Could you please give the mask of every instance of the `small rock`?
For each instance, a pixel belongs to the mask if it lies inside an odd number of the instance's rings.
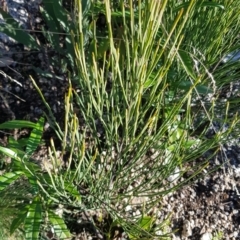
[[[18,86],[15,87],[15,92],[18,93],[21,91],[21,88]]]
[[[175,236],[173,233],[172,238],[172,240],[180,240],[182,239],[178,236]]]
[[[235,231],[233,233],[234,238],[237,238],[238,237],[238,233],[239,232]]]
[[[135,217],[136,216],[141,216],[141,212],[138,210],[137,210],[133,212],[133,216]]]
[[[190,211],[188,212],[190,216],[194,216],[195,214],[195,212],[194,211]]]
[[[180,170],[177,166],[174,171],[167,179],[169,182],[174,182],[179,178],[180,174]]]
[[[186,238],[191,236],[192,234],[192,230],[190,221],[186,220],[185,220],[183,224],[182,237],[182,238]]]
[[[233,215],[237,215],[239,211],[240,210],[235,209],[232,211]]]
[[[211,233],[205,232],[207,233],[202,234],[202,235],[200,239],[201,240],[211,240],[212,238],[212,237]]]
[[[126,205],[125,211],[127,212],[132,211],[132,208],[129,204],[127,207]]]

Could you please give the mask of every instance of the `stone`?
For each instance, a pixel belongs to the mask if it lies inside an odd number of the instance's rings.
[[[202,233],[200,240],[211,240],[212,238],[212,234],[208,232],[207,232],[203,234]]]
[[[190,237],[192,234],[192,230],[190,221],[186,220],[183,222],[182,237],[185,238]]]

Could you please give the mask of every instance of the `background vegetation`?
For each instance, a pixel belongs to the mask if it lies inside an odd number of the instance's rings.
[[[44,38],[57,53],[50,61],[53,67],[61,62],[62,74],[67,73],[69,80],[69,89],[65,97],[65,120],[63,129],[44,97],[35,80],[31,77],[33,83],[46,107],[45,115],[36,123],[18,120],[0,124],[0,129],[32,128],[29,138],[16,140],[10,137],[8,147],[0,147],[2,154],[1,159],[4,163],[6,155],[11,158],[11,164],[6,164],[0,179],[1,199],[8,199],[9,205],[1,204],[1,219],[7,219],[6,224],[2,226],[3,231],[22,235],[24,239],[45,239],[53,234],[57,239],[71,239],[76,233],[77,222],[82,213],[87,215],[87,221],[91,226],[92,234],[99,238],[114,239],[118,228],[120,233],[125,232],[129,239],[167,239],[167,229],[170,219],[166,215],[166,221],[160,224],[155,224],[156,216],[150,215],[150,210],[161,202],[162,197],[179,188],[200,173],[208,165],[209,159],[197,164],[196,160],[209,150],[221,150],[222,143],[227,140],[233,129],[237,129],[238,119],[233,113],[239,102],[237,98],[218,106],[218,98],[223,88],[238,80],[239,71],[236,62],[231,60],[235,50],[239,49],[239,18],[240,4],[236,1],[227,0],[205,1],[201,0],[179,1],[170,0],[136,1],[85,1],[75,0],[72,6],[64,7],[61,0],[51,1],[44,1],[40,9],[48,30],[43,29]],[[60,154],[56,149],[52,140],[48,159],[43,168],[32,161],[31,157],[41,143],[45,120],[49,123],[62,143]],[[40,49],[44,47],[34,37],[20,28],[9,15],[0,10],[7,24],[0,26],[0,31],[4,32],[31,49]],[[136,216],[129,216],[126,209],[140,206],[140,213]],[[220,122],[221,126],[228,125],[227,130],[215,130],[214,121]],[[58,78],[36,66],[35,71],[46,76]],[[195,173],[187,180],[181,177],[190,169]],[[210,138],[205,135],[210,127],[214,132]],[[229,53],[229,60],[223,63]],[[216,112],[217,107],[222,112]],[[89,213],[94,211],[94,217]]]

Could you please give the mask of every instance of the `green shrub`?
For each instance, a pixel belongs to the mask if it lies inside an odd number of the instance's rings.
[[[45,7],[41,10],[51,31],[58,32],[62,29],[68,34],[65,39],[67,48],[59,48],[60,37],[44,30],[45,35],[53,49],[67,56],[64,66],[68,67],[71,82],[65,98],[65,126],[62,130],[34,80],[32,80],[48,111],[45,116],[62,142],[62,149],[58,155],[52,140],[49,155],[50,165],[45,164],[43,169],[31,161],[31,155],[40,143],[43,126],[43,118],[36,124],[18,121],[0,125],[4,129],[10,127],[32,127],[33,131],[29,138],[22,142],[13,142],[16,146],[10,145],[6,148],[0,147],[2,152],[13,159],[11,167],[0,177],[2,190],[23,176],[30,185],[31,196],[17,212],[17,217],[12,221],[11,232],[22,225],[27,239],[35,239],[49,232],[50,226],[59,239],[70,238],[71,216],[77,213],[100,210],[107,212],[109,221],[88,219],[98,231],[108,239],[113,237],[111,229],[119,225],[127,232],[129,239],[167,239],[166,230],[163,225],[169,223],[169,219],[158,226],[154,226],[155,218],[149,214],[150,210],[161,202],[162,197],[179,188],[200,173],[209,163],[208,159],[195,165],[191,164],[208,150],[220,148],[237,123],[237,118],[228,119],[229,104],[225,105],[226,113],[221,123],[229,123],[229,130],[216,133],[212,138],[206,138],[207,124],[214,128],[216,98],[206,103],[202,99],[196,111],[191,104],[198,97],[213,94],[217,95],[220,87],[232,81],[232,77],[224,80],[218,76],[225,73],[225,67],[216,68],[216,75],[208,70],[217,64],[223,56],[232,51],[237,42],[236,37],[239,30],[234,26],[238,20],[234,17],[240,6],[236,1],[183,1],[178,4],[172,0],[156,1],[123,1],[113,4],[109,1],[84,1],[76,0],[70,22],[67,19],[68,14],[59,1],[53,2],[44,1]],[[125,209],[139,204],[142,208],[140,216],[130,216]],[[15,23],[10,22],[9,35],[22,42],[15,30]],[[25,34],[25,45],[34,48],[38,48],[31,36]],[[180,177],[190,168],[195,173],[185,181]],[[201,40],[208,34],[209,41]],[[200,128],[197,135],[196,121]]]

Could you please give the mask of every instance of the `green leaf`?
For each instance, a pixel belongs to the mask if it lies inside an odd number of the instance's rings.
[[[129,238],[133,240],[137,239],[141,239],[140,238],[141,231],[139,231],[140,229],[145,231],[146,232],[150,232],[153,226],[153,224],[155,220],[153,217],[147,216],[142,216],[137,222],[137,224],[136,222],[137,227],[134,232],[133,229],[129,232]]]
[[[174,130],[169,133],[170,134],[169,139],[170,143],[172,143],[180,139],[185,132],[184,130],[180,128],[175,128],[177,129],[172,129]]]
[[[156,80],[157,82],[155,75],[156,74],[151,74],[144,84],[144,88],[148,88],[152,86],[154,86],[155,83],[156,85]]]
[[[64,80],[63,77],[59,76],[54,76],[53,74],[48,72],[49,71],[45,71],[37,67],[33,67],[35,66],[32,67],[34,71],[44,77],[48,78],[52,78],[56,77],[55,78],[60,80]]]
[[[73,22],[69,19],[70,15],[64,8],[62,5],[61,0],[52,0],[53,8],[55,16],[57,20],[61,26],[66,32],[66,33],[70,33],[71,32],[69,31],[74,29]]]
[[[17,152],[16,154],[16,151],[13,150],[5,147],[1,147],[0,145],[0,152],[1,152],[9,157],[14,159],[18,161],[21,161],[20,157],[19,159]]]
[[[31,171],[33,173],[35,174],[35,175],[41,171],[41,166],[38,165],[32,162],[31,162],[27,159],[24,163],[21,161],[14,161],[12,165],[12,169],[15,171],[20,171],[24,172],[25,176],[27,177],[30,182],[32,177]],[[30,169],[31,172],[29,172]]]
[[[201,8],[202,7],[208,7],[219,8],[223,10],[225,9],[224,5],[211,1],[206,1],[201,4],[199,4]]]
[[[178,55],[182,63],[185,70],[190,77],[195,80],[196,78],[196,76],[194,72],[193,65],[194,67],[193,61],[192,59],[186,51],[180,50],[178,51]]]
[[[12,172],[6,173],[1,176],[0,177],[0,191],[4,190],[7,187],[20,177],[23,175],[23,172],[19,171],[15,171],[17,172]]]
[[[63,239],[71,237],[71,234],[68,229],[64,221],[61,217],[57,215],[53,212],[52,211],[48,213],[48,216],[54,230],[54,232],[57,236],[58,238]]]
[[[69,62],[71,67],[74,67],[75,52],[74,50],[73,43],[71,37],[72,36],[66,36],[65,40],[66,44],[67,50],[66,56]]]
[[[36,128],[37,124],[29,121],[21,120],[14,120],[10,121],[0,124],[0,129],[14,129],[18,128],[16,129],[23,128]]]
[[[189,140],[183,143],[183,146],[187,149],[188,149],[195,145],[199,144],[200,140],[199,139],[195,139],[193,140]]]
[[[40,200],[38,196],[36,197],[35,197],[32,203],[28,205],[28,210],[24,226],[25,232],[25,239],[28,240],[38,240],[39,238],[40,227],[42,220],[42,205]]]
[[[39,145],[40,144],[43,132],[44,124],[44,119],[42,116],[36,124],[36,126],[32,131],[29,138],[28,139],[27,143],[26,152],[30,155],[36,150]]]
[[[176,87],[183,90],[189,91],[191,89],[192,85],[193,84],[189,81],[182,81],[179,83],[180,82],[172,83],[172,86]],[[197,85],[195,88],[199,94],[206,94],[214,92],[207,86],[203,85]]]
[[[69,61],[69,62],[72,67],[74,66],[75,56],[74,44],[72,43],[72,39],[71,32],[75,32],[75,27],[73,22],[70,18],[70,13],[68,13],[66,9],[62,6],[62,1],[60,0],[43,0],[44,7],[43,9],[43,13],[47,22],[48,23],[50,27],[50,31],[55,32],[54,34],[59,33],[65,31],[66,34],[64,34],[66,47],[67,51],[64,53],[60,47],[59,42],[59,37],[57,36],[50,37],[52,36],[50,34],[48,38],[52,45],[57,49],[59,53],[65,54],[65,55]]]
[[[17,228],[19,228],[20,225],[24,223],[25,220],[27,215],[27,211],[28,207],[26,205],[25,207],[19,210],[18,215],[12,222],[10,228],[10,234],[13,234]]]
[[[91,1],[87,0],[82,0],[82,12],[83,16],[87,14],[91,7]]]
[[[57,23],[57,19],[55,18],[54,17],[54,11],[52,7],[53,7],[51,3],[47,3],[44,1],[42,1],[46,3],[44,3],[44,8],[40,7],[40,11],[43,16],[44,20],[45,20],[48,27],[48,31],[45,31],[43,28],[43,33],[44,35],[55,49],[58,51],[60,51],[60,47],[59,34],[61,31]]]
[[[60,0],[43,0],[44,7],[42,10],[47,12],[43,15],[48,17],[48,22],[50,25],[53,31],[57,31],[58,33],[61,29],[60,30],[60,25],[62,29],[68,33],[69,33],[71,32],[69,31],[74,29],[73,25],[74,26],[72,21],[69,21],[70,13],[68,13],[66,9],[62,6],[62,1]],[[53,23],[49,22],[51,21],[51,18],[54,22]]]
[[[196,4],[196,8],[205,7],[219,8],[223,10],[225,9],[224,5],[214,2],[210,1],[206,1],[204,2],[200,3],[202,2]],[[177,11],[183,8],[186,9],[187,9],[190,3],[191,2],[185,2],[187,3],[183,3],[179,5],[175,8],[174,9],[173,11]]]
[[[77,191],[76,185],[75,187],[72,183],[71,186],[69,183],[65,183],[65,186],[64,187],[66,191],[67,191],[79,201],[81,200],[81,197],[78,190]]]
[[[151,230],[153,223],[155,220],[153,217],[148,216],[144,216],[138,221],[138,225],[142,228],[141,229],[147,230],[147,231]]]
[[[98,59],[100,59],[105,55],[103,54],[109,50],[110,43],[109,39],[105,38],[106,39],[101,39],[100,43],[98,44],[97,55]]]
[[[36,40],[29,34],[22,29],[19,23],[12,18],[12,16],[1,9],[0,8],[0,13],[5,21],[6,21],[6,24],[0,24],[0,32],[2,32],[14,39],[18,42],[21,43],[31,49],[35,49],[39,50],[40,48],[40,46],[38,45]]]
[[[17,149],[21,151],[23,151],[23,150],[27,143],[27,139],[25,138],[21,138],[23,139],[15,140],[11,135],[8,139],[8,143],[7,147],[13,149]],[[17,151],[16,153],[18,154]]]
[[[199,94],[204,94],[213,93],[212,88],[211,90],[208,86],[202,85],[198,85],[197,84],[196,89]]]

